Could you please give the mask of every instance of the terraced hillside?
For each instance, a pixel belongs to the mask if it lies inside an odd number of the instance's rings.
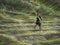
[[[38,3],[34,0],[30,1],[32,0],[1,0],[0,3],[1,1],[0,6],[0,45],[60,45],[60,13],[59,12],[54,10],[52,7],[50,8],[45,5],[42,3]],[[39,29],[37,28],[38,29],[34,28],[35,24],[36,19],[35,21],[36,15],[37,14],[35,14],[37,9],[39,9],[42,14],[41,15],[43,20],[42,21],[42,25],[41,29]],[[56,13],[57,12],[59,13]]]

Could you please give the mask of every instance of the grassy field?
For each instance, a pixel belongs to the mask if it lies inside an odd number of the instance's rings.
[[[48,8],[45,4],[38,2],[40,1],[32,0],[4,0],[6,1],[1,0],[2,3],[0,5],[0,45],[60,45],[60,15],[59,11],[57,11],[51,7],[48,6]],[[35,20],[36,16],[34,13],[37,13],[35,11],[38,9],[42,11],[40,12],[44,14],[41,15],[43,20],[42,21],[42,25],[41,29],[35,28],[34,29],[36,18]]]

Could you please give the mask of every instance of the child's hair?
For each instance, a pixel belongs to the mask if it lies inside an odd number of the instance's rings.
[[[39,9],[35,11],[38,13],[42,13],[41,12]]]

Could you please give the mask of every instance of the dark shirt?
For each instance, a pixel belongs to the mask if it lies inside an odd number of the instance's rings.
[[[39,22],[40,21],[38,17],[35,19],[37,19],[36,22]]]
[[[41,25],[40,19],[37,17],[36,20],[36,25]]]

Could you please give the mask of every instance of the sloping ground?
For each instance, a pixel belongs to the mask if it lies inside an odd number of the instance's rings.
[[[53,18],[48,17],[50,18],[46,17],[46,18],[43,18],[43,21],[42,21],[42,29],[40,30],[39,29],[36,29],[34,27],[35,26],[35,23],[34,22],[35,22],[35,16],[32,15],[33,16],[26,14],[23,19],[22,18],[16,18],[16,17],[19,17],[20,16],[20,17],[23,17],[23,16],[21,16],[22,14],[19,15],[19,14],[13,16],[13,19],[14,21],[11,21],[9,22],[9,21],[6,21],[9,20],[10,17],[12,19],[12,17],[9,16],[9,18],[7,20],[0,21],[0,35],[1,35],[1,38],[0,38],[1,40],[0,41],[2,42],[0,43],[1,45],[60,45],[60,31],[59,30],[60,30],[60,19],[58,17],[53,17]],[[15,43],[15,39],[16,41],[19,41]],[[2,34],[4,37],[2,38]],[[29,18],[26,18],[26,17],[29,17]],[[10,13],[9,15],[11,15]],[[14,17],[14,16],[16,16],[16,17]],[[14,20],[15,18],[16,20]],[[18,21],[16,21],[17,19]],[[22,22],[21,20],[23,20]],[[17,24],[16,22],[18,22]],[[6,38],[8,38],[7,40]],[[2,18],[1,19],[2,20]],[[31,21],[29,22],[29,21]],[[11,39],[11,38],[13,38]],[[4,40],[2,41],[2,40]],[[7,15],[7,14],[6,14]],[[34,17],[34,18],[33,18]],[[15,21],[15,22],[14,22]],[[12,41],[11,41],[12,40]],[[6,41],[7,41],[7,42]]]
[[[0,45],[22,45],[24,44],[20,44],[20,43],[15,37],[5,34],[7,35],[3,34],[0,34]]]
[[[35,28],[34,29],[35,23],[35,16],[36,18],[35,13],[34,15],[30,13],[33,13],[33,11],[34,10],[28,10],[28,8],[27,10],[28,6],[25,6],[24,8],[24,5],[26,3],[30,6],[31,7],[30,5],[32,5],[32,7],[34,7],[33,6],[33,4],[35,8],[33,8],[30,9],[34,9],[35,12],[36,7],[37,6],[36,3],[33,3],[33,0],[32,2],[28,1],[28,3],[27,0],[23,1],[24,0],[19,0],[17,1],[21,3],[21,4],[23,4],[23,5],[23,10],[22,8],[22,6],[21,9],[24,11],[21,11],[22,10],[19,11],[18,11],[14,9],[13,12],[11,8],[7,8],[10,10],[7,10],[5,6],[6,6],[6,3],[9,3],[9,5],[7,7],[12,5],[10,3],[13,3],[15,6],[16,4],[16,6],[15,8],[17,9],[16,7],[17,7],[18,3],[17,5],[17,2],[13,1],[15,0],[9,0],[9,2],[4,2],[6,1],[8,0],[3,0],[5,1],[1,0],[0,3],[1,1],[5,3],[2,5],[4,5],[3,8],[0,9],[0,45],[60,45],[60,17],[57,17],[53,15],[53,17],[51,16],[46,15],[42,15],[43,20],[42,21],[42,28],[40,29],[37,28],[39,27]],[[43,7],[44,9],[45,7],[42,3]],[[37,2],[38,6],[39,5],[37,8],[40,6]],[[28,11],[29,11],[29,13],[25,12]],[[25,3],[24,4],[23,3],[24,1]],[[20,7],[19,6],[18,9],[19,9]],[[26,10],[24,10],[25,8],[26,8]],[[41,10],[43,10],[42,7]],[[20,6],[20,4],[19,5]]]

